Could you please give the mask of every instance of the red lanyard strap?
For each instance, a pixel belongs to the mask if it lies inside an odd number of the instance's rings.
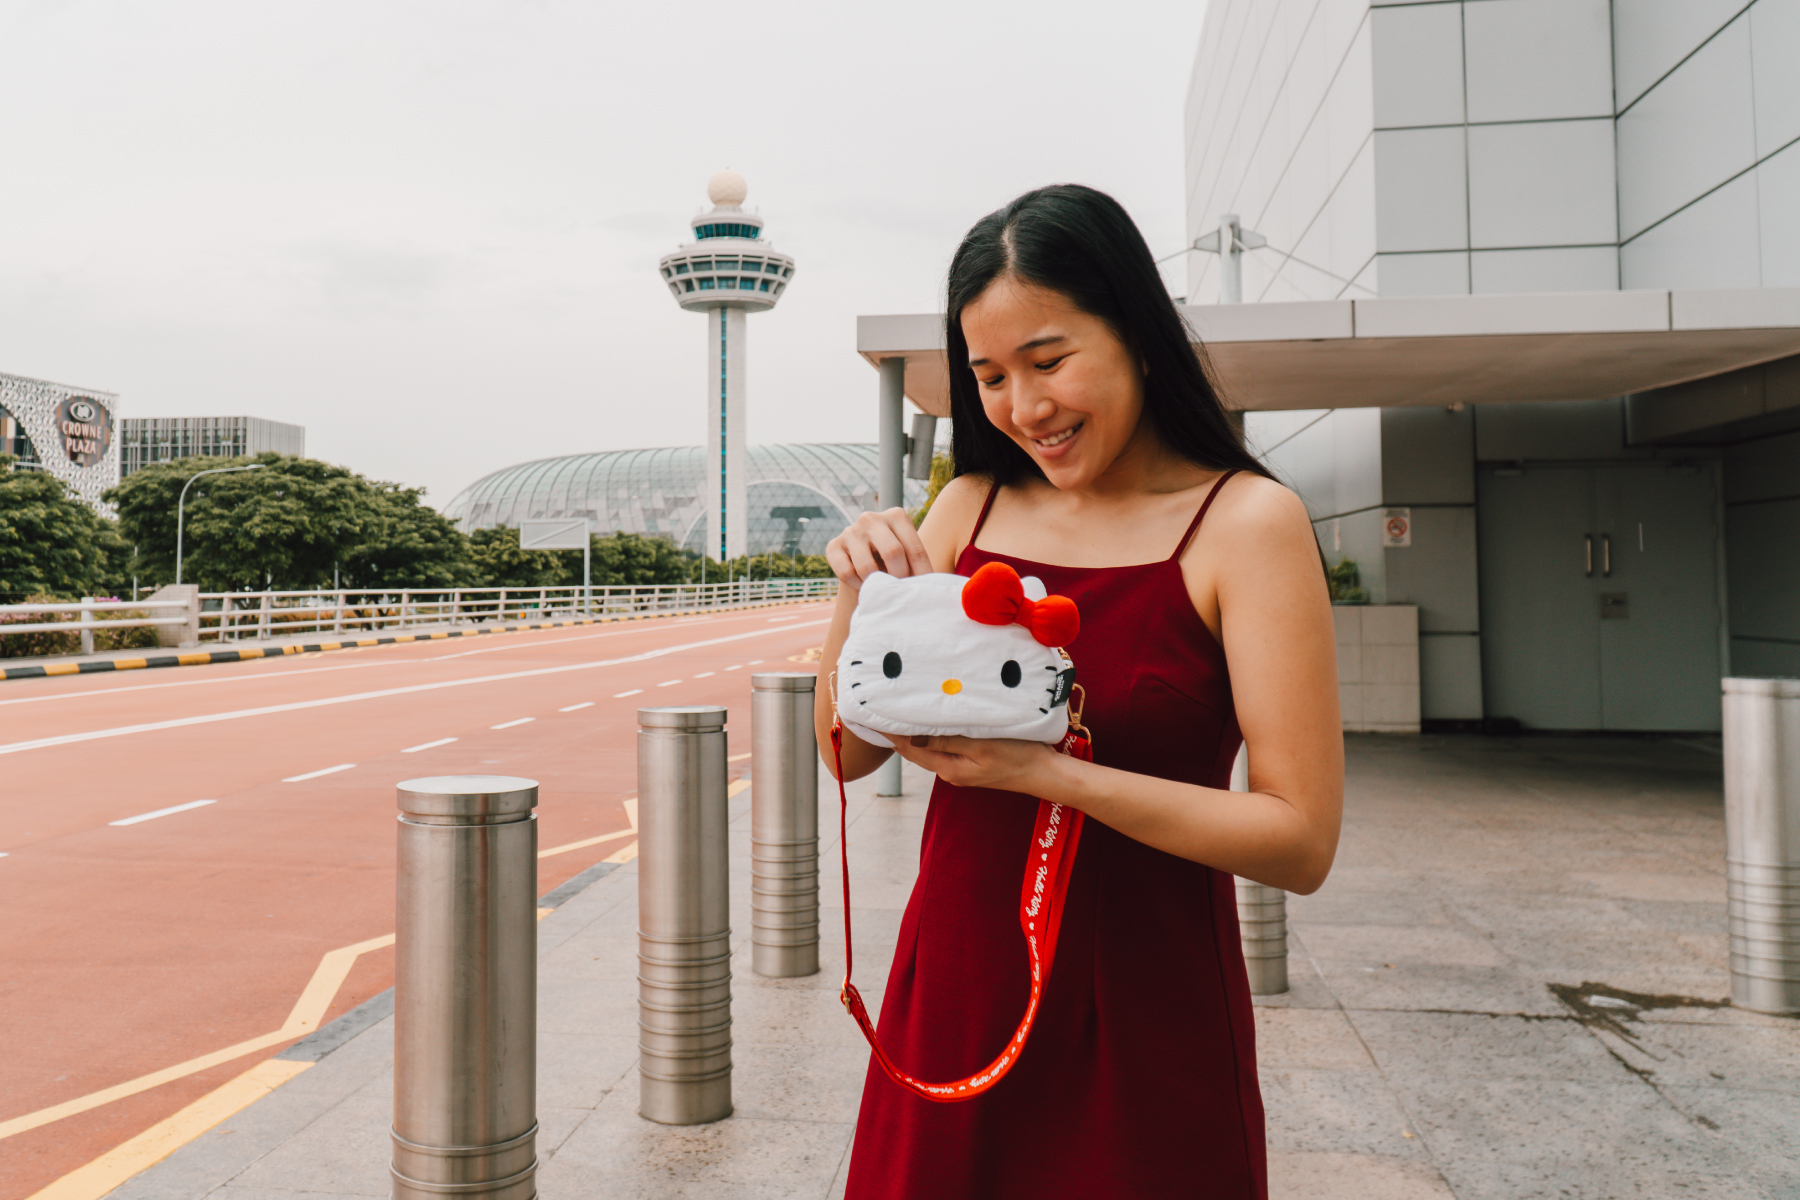
[[[1040,799],[1021,891],[1020,922],[1030,957],[1031,993],[1019,1026],[995,1060],[973,1075],[950,1083],[927,1083],[899,1069],[881,1044],[863,1000],[850,978],[853,969],[850,886],[847,847],[847,798],[842,777],[842,725],[835,719],[830,735],[840,790],[840,845],[843,875],[846,971],[840,998],[862,1031],[883,1071],[897,1084],[928,1100],[951,1103],[981,1094],[1003,1078],[1019,1058],[1031,1031],[1052,966],[1066,894],[1084,819],[1082,812]],[[1092,761],[1091,742],[1076,724],[1056,749],[1085,761]]]

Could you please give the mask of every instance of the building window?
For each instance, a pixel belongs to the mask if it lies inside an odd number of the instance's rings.
[[[718,280],[718,287],[725,289],[735,289],[737,285],[737,279],[733,277],[723,277]]]
[[[738,260],[734,259],[717,259],[714,264],[715,269],[720,271],[733,270],[737,270],[739,266]]]
[[[715,286],[715,281],[711,278],[703,278],[698,281],[700,290],[712,290]]]
[[[742,290],[756,290],[757,279],[743,278],[740,281],[740,286]]]
[[[710,260],[695,260],[692,265],[695,272],[708,271],[712,269],[712,264]]]
[[[792,267],[787,267],[782,272],[783,279],[791,277]]]
[[[781,272],[781,266],[777,263],[764,263],[763,270],[766,274],[779,276]]]
[[[695,289],[693,280],[690,279],[681,281],[686,292],[693,292]]]
[[[689,266],[685,263],[678,263],[674,269],[676,274],[681,275],[686,275],[689,271]]]
[[[672,271],[668,268],[664,267],[663,272],[666,278],[672,277]]]
[[[760,280],[760,290],[764,292],[770,291],[771,285],[771,281],[767,279]],[[751,282],[747,280],[744,282],[748,283]]]

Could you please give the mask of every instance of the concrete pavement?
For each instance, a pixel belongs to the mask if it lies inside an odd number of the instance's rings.
[[[1643,739],[1351,736],[1345,839],[1333,877],[1317,896],[1292,899],[1291,992],[1258,1000],[1259,1055],[1269,1118],[1272,1194],[1277,1200],[1685,1196],[1774,1198],[1800,1196],[1800,1022],[1730,1010],[1726,975],[1719,758],[1707,745]],[[843,953],[826,908],[825,970],[810,980],[768,981],[749,974],[744,954],[734,983],[737,1115],[713,1126],[670,1130],[635,1116],[635,865],[627,864],[580,893],[541,924],[542,1194],[565,1197],[834,1197],[840,1189],[867,1051],[834,996]],[[384,1020],[113,1193],[122,1200],[290,1200],[385,1195],[392,1037]],[[926,781],[909,772],[906,797],[883,801],[852,787],[852,836],[862,991],[877,998],[915,866]],[[748,930],[748,793],[734,800],[733,883],[740,948]]]

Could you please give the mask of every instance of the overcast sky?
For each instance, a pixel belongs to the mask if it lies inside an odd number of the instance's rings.
[[[378,478],[425,486],[439,507],[480,475],[518,461],[578,451],[699,443],[707,378],[704,318],[678,310],[656,275],[656,259],[685,239],[712,171],[740,169],[774,242],[799,260],[779,309],[750,317],[749,436],[751,442],[873,440],[876,375],[853,352],[857,314],[936,311],[948,256],[971,221],[1033,185],[1074,180],[1109,190],[1133,212],[1159,256],[1182,244],[1181,106],[1205,0],[835,3],[221,2],[0,1],[0,371],[119,393],[121,416],[252,415],[305,425],[309,453]]]

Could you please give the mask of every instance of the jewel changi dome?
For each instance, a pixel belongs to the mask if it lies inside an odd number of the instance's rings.
[[[515,527],[525,519],[587,517],[596,533],[630,532],[668,538],[698,553],[707,533],[702,491],[716,480],[701,446],[599,452],[543,459],[507,467],[476,481],[452,499],[443,512],[465,532],[497,526]],[[861,512],[876,508],[877,449],[873,444],[793,444],[748,447],[747,553],[822,554],[826,544]],[[906,508],[915,508],[924,503],[927,487],[924,481],[906,479]]]

